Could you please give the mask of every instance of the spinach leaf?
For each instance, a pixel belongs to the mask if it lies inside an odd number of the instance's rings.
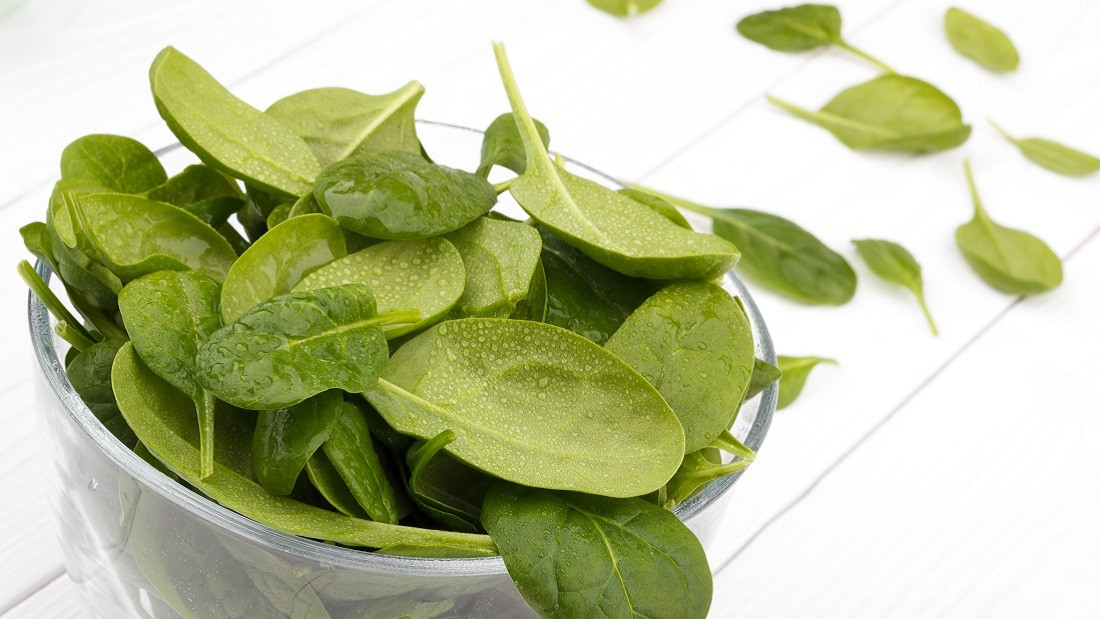
[[[168,176],[156,155],[140,142],[127,137],[103,134],[94,134],[81,137],[71,143],[63,150],[61,158],[61,175],[63,180],[82,180],[95,182],[109,192],[133,194],[144,192],[164,182]]]
[[[358,518],[370,519],[365,510],[361,507],[336,469],[325,455],[323,449],[315,452],[307,462],[305,468],[309,481],[319,492],[327,502],[342,514]]]
[[[424,92],[423,86],[413,80],[394,92],[382,95],[369,95],[345,88],[321,88],[300,92],[276,101],[264,112],[290,129],[307,143],[323,167],[355,155],[375,151],[404,151],[419,155],[421,146],[415,130],[414,115],[416,106]]]
[[[489,211],[497,201],[496,192],[485,180],[470,173],[428,162],[415,153],[393,151],[382,153],[369,153],[339,162],[327,168],[320,176],[313,191],[315,199],[323,212],[330,215],[344,227],[371,237],[386,239],[405,239],[430,237],[455,230]]]
[[[669,511],[637,498],[612,498],[518,487],[510,484],[496,484],[487,494],[484,507],[484,524],[498,548],[510,575],[530,606],[543,617],[706,617],[711,602],[712,580],[705,553],[696,536]]]
[[[310,290],[357,282],[367,285],[375,296],[378,313],[384,313],[396,310],[419,310],[421,318],[416,323],[387,325],[384,329],[387,338],[391,339],[427,327],[443,318],[462,296],[467,277],[459,251],[444,237],[382,242],[334,261],[310,274],[295,286],[294,291]]]
[[[835,360],[822,357],[796,357],[779,355],[778,359],[778,368],[781,373],[777,409],[784,409],[795,401],[799,396],[811,371],[820,363],[837,364]]]
[[[485,131],[481,147],[480,163],[476,173],[483,178],[487,178],[492,167],[497,164],[521,175],[525,171],[527,162],[522,138],[513,113],[505,113],[493,120]],[[550,139],[549,132],[546,126],[536,119],[532,119],[541,142],[544,148],[548,147]]]
[[[954,148],[967,141],[972,127],[963,123],[960,108],[951,98],[929,83],[907,76],[888,74],[846,89],[834,97],[819,111],[815,112],[791,104],[769,95],[768,100],[807,121],[826,129],[845,145],[856,150],[877,150],[919,153],[932,153]]]
[[[762,392],[769,386],[777,381],[781,378],[781,373],[777,367],[756,357],[754,360],[753,371],[745,394],[743,398],[743,402],[750,400]]]
[[[219,171],[204,165],[190,165],[181,172],[143,194],[150,199],[175,205],[191,213],[211,226],[217,228],[226,222],[230,216],[245,206],[246,200],[236,181]]]
[[[266,222],[267,228],[270,230],[287,220],[294,204],[284,203],[281,204],[271,211],[267,218]]]
[[[914,293],[933,335],[938,335],[938,330],[932,318],[924,297],[922,271],[919,264],[909,251],[900,245],[891,241],[872,239],[852,240],[860,255],[875,274],[887,281],[905,286]]]
[[[345,239],[339,224],[321,213],[293,218],[271,230],[257,241],[233,263],[226,276],[221,295],[221,311],[224,322],[229,323],[257,304],[278,295],[288,293],[309,273],[345,255],[346,251]]]
[[[676,417],[657,391],[623,361],[586,339],[556,326],[527,321],[474,318],[442,322],[402,346],[384,367],[375,389],[364,395],[396,431],[427,440],[449,429],[459,438],[446,448],[451,455],[491,475],[531,486],[573,490],[615,496],[635,496],[658,488],[673,474],[683,455],[683,432]]]
[[[729,293],[714,284],[693,282],[670,285],[655,294],[630,315],[603,347],[630,365],[655,387],[677,415],[685,433],[685,454],[705,447],[732,424],[752,375],[754,358],[752,333],[746,315]]]
[[[516,309],[510,317],[515,319],[526,320],[533,320],[539,322],[545,322],[548,309],[548,294],[547,283],[544,265],[540,255],[526,297],[517,303]]]
[[[1087,153],[1051,140],[1037,137],[1023,138],[1015,138],[997,124],[990,121],[994,128],[1007,140],[1017,147],[1025,157],[1044,168],[1059,174],[1070,176],[1080,176],[1092,174],[1100,170],[1100,159]]]
[[[343,400],[340,390],[329,390],[307,399],[293,406],[259,412],[251,444],[252,464],[256,479],[269,493],[285,497],[291,493],[307,462],[330,436],[340,414]]]
[[[654,290],[652,283],[647,280],[632,278],[612,270],[593,260],[575,248],[566,244],[544,228],[539,228],[542,238],[542,253],[547,299],[546,322],[570,330],[599,344],[606,342],[632,312],[645,301]]]
[[[215,400],[213,395],[202,386],[200,378],[201,371],[196,364],[196,354],[201,344],[222,326],[218,308],[219,288],[213,280],[197,272],[160,271],[135,280],[125,286],[119,296],[119,308],[126,328],[135,349],[147,366],[163,379],[189,396],[196,406],[200,431],[201,473],[205,476],[212,473],[214,460],[215,420]]]
[[[1012,294],[1026,295],[1043,293],[1058,287],[1064,278],[1061,260],[1043,241],[1024,231],[1003,226],[990,219],[981,202],[969,163],[965,162],[965,168],[974,208],[973,219],[956,229],[956,242],[972,269],[991,287]]]
[[[95,344],[76,355],[66,366],[66,372],[70,384],[99,421],[121,442],[128,447],[132,446],[137,442],[137,438],[124,419],[115,400],[110,375],[114,358],[124,342],[120,340],[108,339]]]
[[[62,194],[77,239],[76,248],[108,269],[124,283],[157,271],[194,269],[218,282],[223,281],[237,254],[226,240],[212,228],[191,214],[174,206],[133,195],[106,193],[96,193],[78,197],[74,194]]]
[[[397,524],[399,518],[394,491],[388,479],[373,445],[370,433],[362,412],[353,403],[343,402],[330,437],[322,446],[325,456],[342,478],[356,501],[374,521]]]
[[[850,265],[841,255],[829,248],[811,233],[791,221],[773,214],[747,209],[709,207],[646,188],[644,191],[657,195],[682,208],[712,218],[715,233],[737,245],[742,250],[742,257],[735,270],[761,285],[795,300],[808,304],[843,305],[852,299],[858,281]]]
[[[691,230],[692,228],[690,224],[680,211],[670,202],[664,198],[646,192],[636,188],[624,188],[616,191],[619,193],[654,210],[680,227]]]
[[[684,502],[712,481],[733,473],[744,470],[751,463],[751,459],[740,459],[727,463],[722,463],[720,457],[714,458],[717,462],[707,457],[708,448],[686,454],[680,467],[668,483],[666,489],[666,497],[662,503],[662,508],[671,509]],[[713,447],[708,449],[713,452]]]
[[[389,355],[381,326],[416,318],[400,312],[377,316],[374,299],[367,287],[360,284],[349,284],[320,290],[297,292],[275,297],[258,305],[210,336],[198,351],[197,360],[204,386],[226,402],[246,409],[267,410],[290,406],[320,392],[336,388],[360,393],[373,388],[380,367]]]
[[[408,485],[410,495],[422,511],[451,530],[473,532],[478,532],[485,494],[494,482],[493,478],[462,464],[442,450],[457,438],[452,431],[446,430],[428,441],[418,443],[405,455],[409,470]]]
[[[999,28],[964,10],[951,6],[945,13],[944,26],[947,38],[953,48],[961,55],[992,71],[999,72],[1011,72],[1016,70],[1020,61],[1019,53],[1009,37]]]
[[[736,29],[744,38],[777,51],[797,52],[835,45],[872,63],[887,73],[895,73],[891,68],[879,60],[846,42],[841,35],[842,23],[840,12],[834,5],[803,4],[782,9],[765,11],[747,16],[736,23]]]
[[[175,136],[207,165],[268,191],[289,196],[298,196],[308,192],[322,168],[308,145],[283,124],[237,98],[194,61],[172,47],[167,47],[155,57],[150,69],[150,79],[153,96],[159,113]]]
[[[481,217],[460,229],[450,233],[446,237],[460,253],[466,270],[466,286],[451,315],[455,317],[510,317],[526,297],[531,287],[541,253],[542,244],[539,233],[533,227],[520,223]]]
[[[348,545],[378,548],[399,545],[434,547],[438,545],[468,548],[473,552],[495,550],[491,540],[485,536],[414,528],[353,518],[310,506],[294,500],[269,494],[261,486],[217,459],[213,475],[203,478],[196,465],[199,461],[194,409],[186,397],[154,374],[140,360],[129,343],[120,349],[112,368],[112,383],[120,410],[141,441],[185,480],[207,496],[246,517],[290,534],[332,541]]]
[[[523,140],[527,161],[527,168],[510,186],[509,191],[524,210],[545,227],[598,262],[627,275],[657,279],[712,279],[727,272],[738,259],[737,249],[731,244],[717,237],[685,230],[652,210],[595,182],[573,175],[554,164],[544,147],[520,94],[502,44],[493,44],[498,66]]]
[[[606,13],[619,17],[632,17],[647,12],[660,4],[662,0],[587,0],[588,4],[593,7]]]

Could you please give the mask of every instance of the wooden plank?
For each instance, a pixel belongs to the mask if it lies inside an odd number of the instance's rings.
[[[51,581],[5,613],[6,619],[39,619],[44,617],[51,619],[76,619],[89,616],[84,604],[74,584],[66,574],[62,574]]]
[[[1096,416],[1100,395],[1095,344],[1100,341],[1100,324],[1095,320],[1096,291],[1100,285],[1100,234],[1067,263],[1067,281],[1061,293],[1028,299],[1013,308],[942,374],[829,475],[808,496],[749,545],[720,575],[715,610],[741,616],[896,617],[1095,616],[1100,606],[1098,550],[1100,546],[1100,501],[1095,490],[1100,482],[1100,417]]]

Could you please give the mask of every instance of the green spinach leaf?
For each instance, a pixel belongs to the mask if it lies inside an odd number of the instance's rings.
[[[535,228],[524,224],[482,217],[445,236],[460,253],[466,272],[466,286],[451,315],[455,317],[510,317],[526,298],[534,278],[540,257],[542,245],[539,233]]]
[[[150,69],[151,88],[158,112],[178,139],[207,165],[268,191],[289,196],[298,196],[308,192],[322,168],[308,145],[283,124],[237,98],[194,61],[172,47],[167,47],[156,56]]]
[[[114,397],[111,381],[111,368],[115,357],[124,342],[120,340],[108,339],[95,344],[76,355],[66,366],[66,373],[71,385],[99,421],[121,442],[129,448],[137,442],[137,438],[124,419]]]
[[[213,475],[203,478],[197,466],[199,460],[194,408],[185,396],[158,377],[143,364],[129,343],[120,349],[112,368],[112,384],[121,411],[141,441],[186,481],[222,505],[256,521],[290,534],[332,541],[348,545],[377,548],[400,545],[433,547],[439,545],[468,548],[473,552],[491,552],[496,548],[487,536],[422,529],[353,518],[307,505],[289,498],[270,495],[258,484],[220,461],[216,461]]]
[[[662,505],[666,509],[671,509],[687,500],[708,484],[722,477],[745,469],[751,463],[751,459],[740,459],[727,463],[722,463],[720,456],[713,458],[716,462],[706,456],[715,448],[709,448],[686,454],[683,463],[666,486],[666,497]]]
[[[616,191],[621,194],[652,209],[679,226],[691,230],[692,228],[690,224],[684,216],[673,204],[664,198],[646,192],[636,188],[624,188]]]
[[[372,520],[396,524],[399,518],[395,494],[373,445],[370,433],[362,412],[351,402],[343,402],[330,437],[322,446],[325,456],[343,479],[351,494]]]
[[[586,339],[556,326],[527,321],[474,318],[442,322],[402,346],[384,367],[376,388],[364,395],[394,430],[427,440],[449,429],[459,438],[445,449],[453,456],[492,475],[529,486],[574,490],[612,496],[636,496],[660,487],[674,473],[682,457],[684,440],[679,421],[659,393],[623,361]]]
[[[81,137],[71,143],[63,150],[61,158],[61,175],[63,180],[75,181],[82,180],[95,182],[110,192],[137,194],[158,186],[167,179],[166,172],[156,155],[140,142],[127,137],[103,134],[94,134]]]
[[[423,85],[413,81],[394,92],[382,95],[370,95],[344,88],[321,88],[300,92],[276,101],[264,112],[289,128],[307,143],[323,167],[358,154],[383,151],[404,151],[419,155],[420,143],[417,137],[414,120],[415,107],[424,93]]]
[[[1027,295],[1044,293],[1058,287],[1064,278],[1061,260],[1042,240],[1024,231],[1003,226],[993,221],[986,212],[979,196],[968,161],[965,168],[974,208],[973,219],[956,229],[956,242],[972,269],[991,287],[1012,294]]]
[[[736,23],[736,29],[744,38],[777,51],[797,52],[835,45],[868,61],[888,73],[895,73],[892,69],[880,60],[853,46],[843,39],[841,32],[842,22],[840,11],[833,5],[803,4],[776,10],[769,10],[747,16]]]
[[[196,355],[201,344],[222,326],[218,310],[219,288],[213,280],[197,272],[161,271],[136,279],[125,286],[119,296],[119,308],[126,328],[135,349],[146,365],[159,376],[190,397],[196,406],[200,431],[201,471],[205,477],[213,472],[215,429],[215,398],[201,385],[200,370],[196,364]]]
[[[663,0],[587,0],[588,4],[595,8],[611,15],[624,18],[631,17],[645,13],[651,10],[660,4]]]
[[[873,239],[852,240],[860,255],[872,271],[884,280],[904,286],[914,293],[917,299],[923,314],[933,334],[938,336],[938,331],[925,301],[921,266],[907,249],[896,243],[890,241]]]
[[[502,166],[518,174],[525,172],[527,160],[522,138],[513,113],[505,113],[493,120],[485,131],[481,148],[481,160],[476,174],[486,179],[493,165]],[[545,125],[536,119],[532,119],[543,147],[547,149],[550,139],[549,132]]]
[[[259,412],[251,444],[252,464],[256,479],[269,493],[280,496],[286,496],[290,494],[307,463],[331,434],[340,414],[343,400],[340,390],[329,390],[307,399],[293,406]]]
[[[393,338],[425,328],[442,319],[455,305],[462,296],[467,277],[459,251],[446,238],[436,238],[381,242],[334,261],[310,274],[295,286],[294,291],[310,290],[352,283],[366,284],[375,296],[378,313],[384,313],[397,310],[419,310],[421,317],[416,323],[387,325],[384,329],[387,338]]]
[[[388,349],[381,327],[388,323],[416,319],[399,312],[378,316],[370,289],[359,283],[310,291],[297,292],[275,297],[258,305],[210,336],[198,351],[197,360],[203,385],[221,399],[236,406],[256,410],[268,410],[290,406],[328,389],[340,389],[358,393],[374,388],[379,370],[388,357]]]
[[[408,486],[410,495],[422,511],[451,530],[471,532],[479,532],[482,507],[485,495],[495,479],[464,465],[442,450],[456,439],[455,433],[448,430],[427,441],[416,444],[406,455],[409,471]]]
[[[339,225],[329,217],[321,214],[312,214],[290,219],[271,230],[257,241],[233,263],[226,276],[221,295],[221,311],[224,322],[229,323],[257,304],[278,295],[288,293],[309,273],[346,255],[345,238]]]
[[[655,211],[597,183],[571,174],[555,165],[542,144],[536,128],[521,97],[502,45],[493,44],[499,69],[523,140],[527,161],[527,168],[510,186],[509,191],[523,209],[541,224],[600,263],[627,275],[657,279],[712,279],[727,272],[738,259],[737,248],[714,235],[701,234],[679,227]]]
[[[990,121],[994,128],[1007,140],[1017,147],[1025,157],[1044,168],[1059,174],[1070,176],[1082,176],[1092,174],[1100,170],[1100,158],[1076,149],[1048,139],[1035,137],[1025,138],[1016,138],[996,124]]]
[[[325,455],[323,450],[317,450],[307,462],[305,469],[309,481],[318,491],[326,501],[340,513],[357,518],[370,519],[366,512],[359,504],[339,473]]]
[[[811,233],[793,222],[779,216],[755,210],[732,208],[712,208],[650,189],[643,189],[682,208],[712,218],[715,233],[737,245],[742,250],[742,257],[735,269],[757,283],[795,300],[808,304],[843,305],[853,298],[857,285],[857,278],[849,263],[838,253],[829,248]]]
[[[756,357],[754,360],[753,371],[747,390],[743,398],[743,402],[750,400],[762,392],[769,386],[777,381],[782,377],[778,367]]]
[[[509,484],[498,484],[489,491],[484,505],[484,524],[499,549],[508,571],[530,606],[543,617],[668,617],[701,618],[707,616],[712,594],[712,580],[705,553],[696,536],[669,511],[637,498],[611,498],[517,487]]]
[[[457,229],[489,211],[497,201],[496,192],[485,180],[470,173],[428,162],[417,154],[394,151],[382,153],[367,153],[332,165],[321,174],[313,190],[314,196],[322,211],[336,219],[342,226],[371,237],[385,239],[408,239],[435,236]]]
[[[677,415],[684,429],[686,454],[705,447],[733,423],[753,371],[754,356],[753,339],[747,317],[734,299],[723,289],[713,284],[691,282],[670,285],[655,294],[631,314],[603,347],[630,365],[654,386]]]
[[[834,97],[819,111],[808,110],[768,95],[768,100],[807,121],[826,129],[847,147],[858,150],[877,150],[919,153],[933,153],[954,148],[967,141],[972,127],[963,123],[960,108],[951,98],[931,84],[915,78],[890,73],[846,89]]]
[[[191,213],[211,226],[216,228],[227,222],[229,216],[246,206],[246,198],[235,180],[221,172],[205,165],[190,165],[181,172],[143,194],[150,199],[175,205]]]
[[[964,10],[952,6],[945,12],[944,25],[947,38],[953,48],[961,55],[992,71],[999,72],[1011,72],[1016,70],[1020,60],[1019,53],[1009,37],[999,28]]]
[[[777,409],[784,409],[795,401],[799,396],[811,371],[820,363],[836,364],[836,360],[820,357],[796,357],[779,355],[778,360],[778,368],[781,373]]]

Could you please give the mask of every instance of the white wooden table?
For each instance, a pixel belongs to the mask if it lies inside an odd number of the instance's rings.
[[[778,6],[775,0],[675,0],[632,22],[615,20],[575,0],[299,2],[81,2],[0,0],[0,263],[9,269],[2,296],[0,391],[0,609],[16,617],[79,617],[82,606],[67,578],[47,507],[33,412],[24,289],[12,268],[25,255],[15,229],[42,216],[62,146],[87,132],[121,133],[157,147],[174,141],[154,112],[145,74],[156,51],[170,43],[193,57],[258,108],[299,89],[333,84],[382,93],[415,78],[428,87],[418,116],[481,128],[506,107],[488,42],[505,40],[530,108],[552,129],[555,147],[602,170],[715,205],[749,205],[791,217],[852,258],[861,278],[856,300],[841,308],[806,308],[762,291],[755,293],[781,353],[833,356],[842,364],[818,369],[798,404],[778,414],[758,460],[735,487],[733,505],[711,558],[716,575],[715,617],[1100,616],[1100,321],[1100,178],[1065,179],[1030,165],[987,126],[988,117],[1019,133],[1042,135],[1100,152],[1100,5],[1092,0],[959,0],[966,7],[1008,30],[1022,52],[1020,71],[997,77],[954,54],[941,33],[944,0],[840,0],[848,38],[902,71],[930,80],[958,100],[975,133],[961,149],[926,157],[852,153],[827,134],[768,106],[764,91],[814,108],[845,86],[873,77],[875,69],[838,51],[785,56],[736,37],[731,25],[744,14]],[[954,245],[953,231],[971,212],[960,163],[971,159],[987,206],[996,219],[1040,235],[1065,261],[1066,283],[1048,296],[1021,299],[994,292],[975,278]],[[924,263],[928,299],[943,334],[932,338],[907,292],[877,281],[855,257],[848,240],[870,236],[898,240]]]

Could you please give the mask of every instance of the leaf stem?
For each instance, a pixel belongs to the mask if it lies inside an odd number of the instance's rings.
[[[964,160],[964,167],[971,196],[975,211],[975,217],[988,222],[988,217],[985,211],[978,192],[970,164],[968,160]]]
[[[746,446],[739,440],[728,430],[719,434],[712,443],[711,446],[715,447],[749,462],[754,461],[756,455],[754,451]]]
[[[994,121],[991,119],[987,119],[988,123],[996,130],[1007,140],[1011,143],[1015,144],[1017,141],[1015,137],[1014,137]]]
[[[214,459],[215,449],[214,445],[215,435],[215,414],[216,400],[212,393],[204,389],[196,402],[199,431],[200,468],[199,473],[200,479],[205,479],[214,473]]]
[[[73,326],[66,320],[60,320],[54,328],[55,333],[70,344],[74,348],[82,352],[96,343],[83,335],[77,328]]]
[[[493,188],[496,192],[498,196],[499,195],[507,191],[510,187],[515,181],[518,177],[518,176],[499,183],[493,184]]]
[[[939,331],[933,319],[922,292],[917,294],[917,299],[923,314],[931,330],[933,335],[938,337]]]
[[[17,267],[18,273],[32,292],[58,321],[68,323],[69,327],[86,340],[95,341],[92,335],[84,328],[82,324],[63,304],[34,269],[27,260],[21,260]]]
[[[532,118],[522,98],[508,59],[504,44],[500,42],[494,42],[492,46],[504,87],[516,121],[526,154],[528,165],[543,165],[550,159]]]
[[[416,309],[408,310],[397,310],[377,315],[374,320],[374,323],[383,326],[401,324],[413,324],[422,320],[422,314],[420,310]]]
[[[888,65],[860,49],[853,46],[841,38],[835,42],[837,46],[869,62],[878,67],[888,74],[896,74],[897,72]]]

